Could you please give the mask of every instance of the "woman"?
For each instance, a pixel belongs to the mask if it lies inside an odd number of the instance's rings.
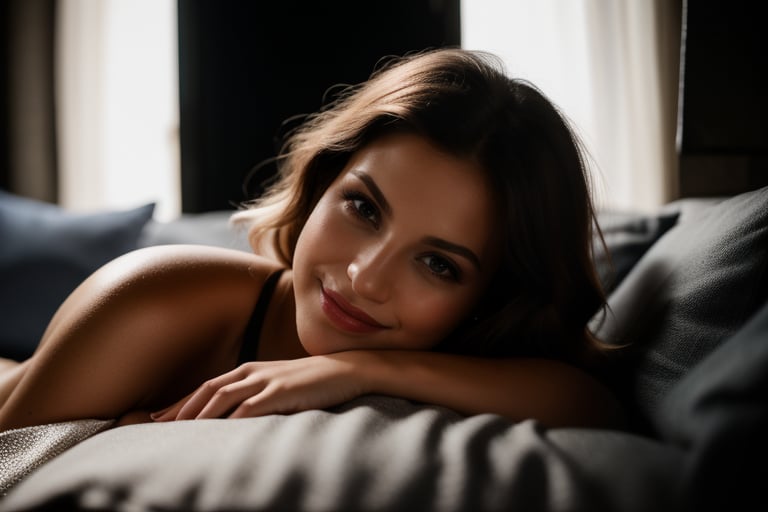
[[[248,225],[255,255],[215,248],[176,246],[142,249],[119,258],[93,274],[67,299],[52,320],[34,357],[4,372],[0,392],[0,430],[80,418],[121,418],[121,423],[219,417],[242,417],[328,407],[367,393],[386,394],[449,407],[466,414],[497,413],[516,421],[533,417],[547,425],[619,425],[619,406],[594,376],[609,350],[591,335],[586,323],[605,303],[589,254],[594,220],[586,172],[576,139],[556,109],[531,85],[507,78],[488,55],[444,48],[391,62],[358,87],[352,88],[292,133],[277,159],[280,178],[263,197],[235,216],[235,221]]]

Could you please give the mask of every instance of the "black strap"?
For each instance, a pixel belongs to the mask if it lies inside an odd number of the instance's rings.
[[[264,283],[252,315],[244,332],[238,360],[238,364],[250,361],[256,356],[260,339],[260,333],[271,299],[278,281],[283,271],[282,269],[268,276]]]

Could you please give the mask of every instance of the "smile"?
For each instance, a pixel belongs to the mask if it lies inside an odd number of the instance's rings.
[[[386,328],[364,312],[352,305],[338,293],[328,290],[321,286],[321,303],[322,309],[328,319],[337,327],[342,330],[355,333],[370,333],[382,330]]]

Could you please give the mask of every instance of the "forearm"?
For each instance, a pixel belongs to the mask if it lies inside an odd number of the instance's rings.
[[[399,351],[360,351],[353,356],[358,360],[361,376],[369,393],[396,396],[416,401],[444,406],[465,414],[495,413],[516,421],[533,418],[548,426],[620,426],[620,409],[614,397],[597,381],[577,368],[552,360],[519,358],[513,359],[476,358],[429,352]]]
[[[601,385],[578,369],[552,361],[532,359],[495,360],[416,351],[355,350],[281,361],[250,362],[204,383],[191,395],[152,416],[155,421],[201,418],[230,417],[235,418],[290,413],[333,406],[366,394],[383,394],[447,407],[464,414],[496,413],[515,421],[534,418],[546,426],[585,426],[618,427],[616,402]]]

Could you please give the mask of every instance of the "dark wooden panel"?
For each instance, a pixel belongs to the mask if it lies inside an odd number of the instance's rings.
[[[281,123],[288,117],[317,110],[327,89],[337,83],[356,83],[366,79],[381,56],[395,55],[431,47],[459,44],[459,0],[315,1],[263,1],[179,0],[178,5],[179,19],[181,122],[182,208],[186,213],[226,208],[246,198],[242,186],[249,171],[254,165],[274,155]]]
[[[685,3],[685,37],[680,128],[680,193],[682,197],[701,195],[728,195],[768,185],[768,66],[765,59],[768,54],[768,39],[765,28],[765,3],[742,0],[727,2],[712,0],[692,0]]]

